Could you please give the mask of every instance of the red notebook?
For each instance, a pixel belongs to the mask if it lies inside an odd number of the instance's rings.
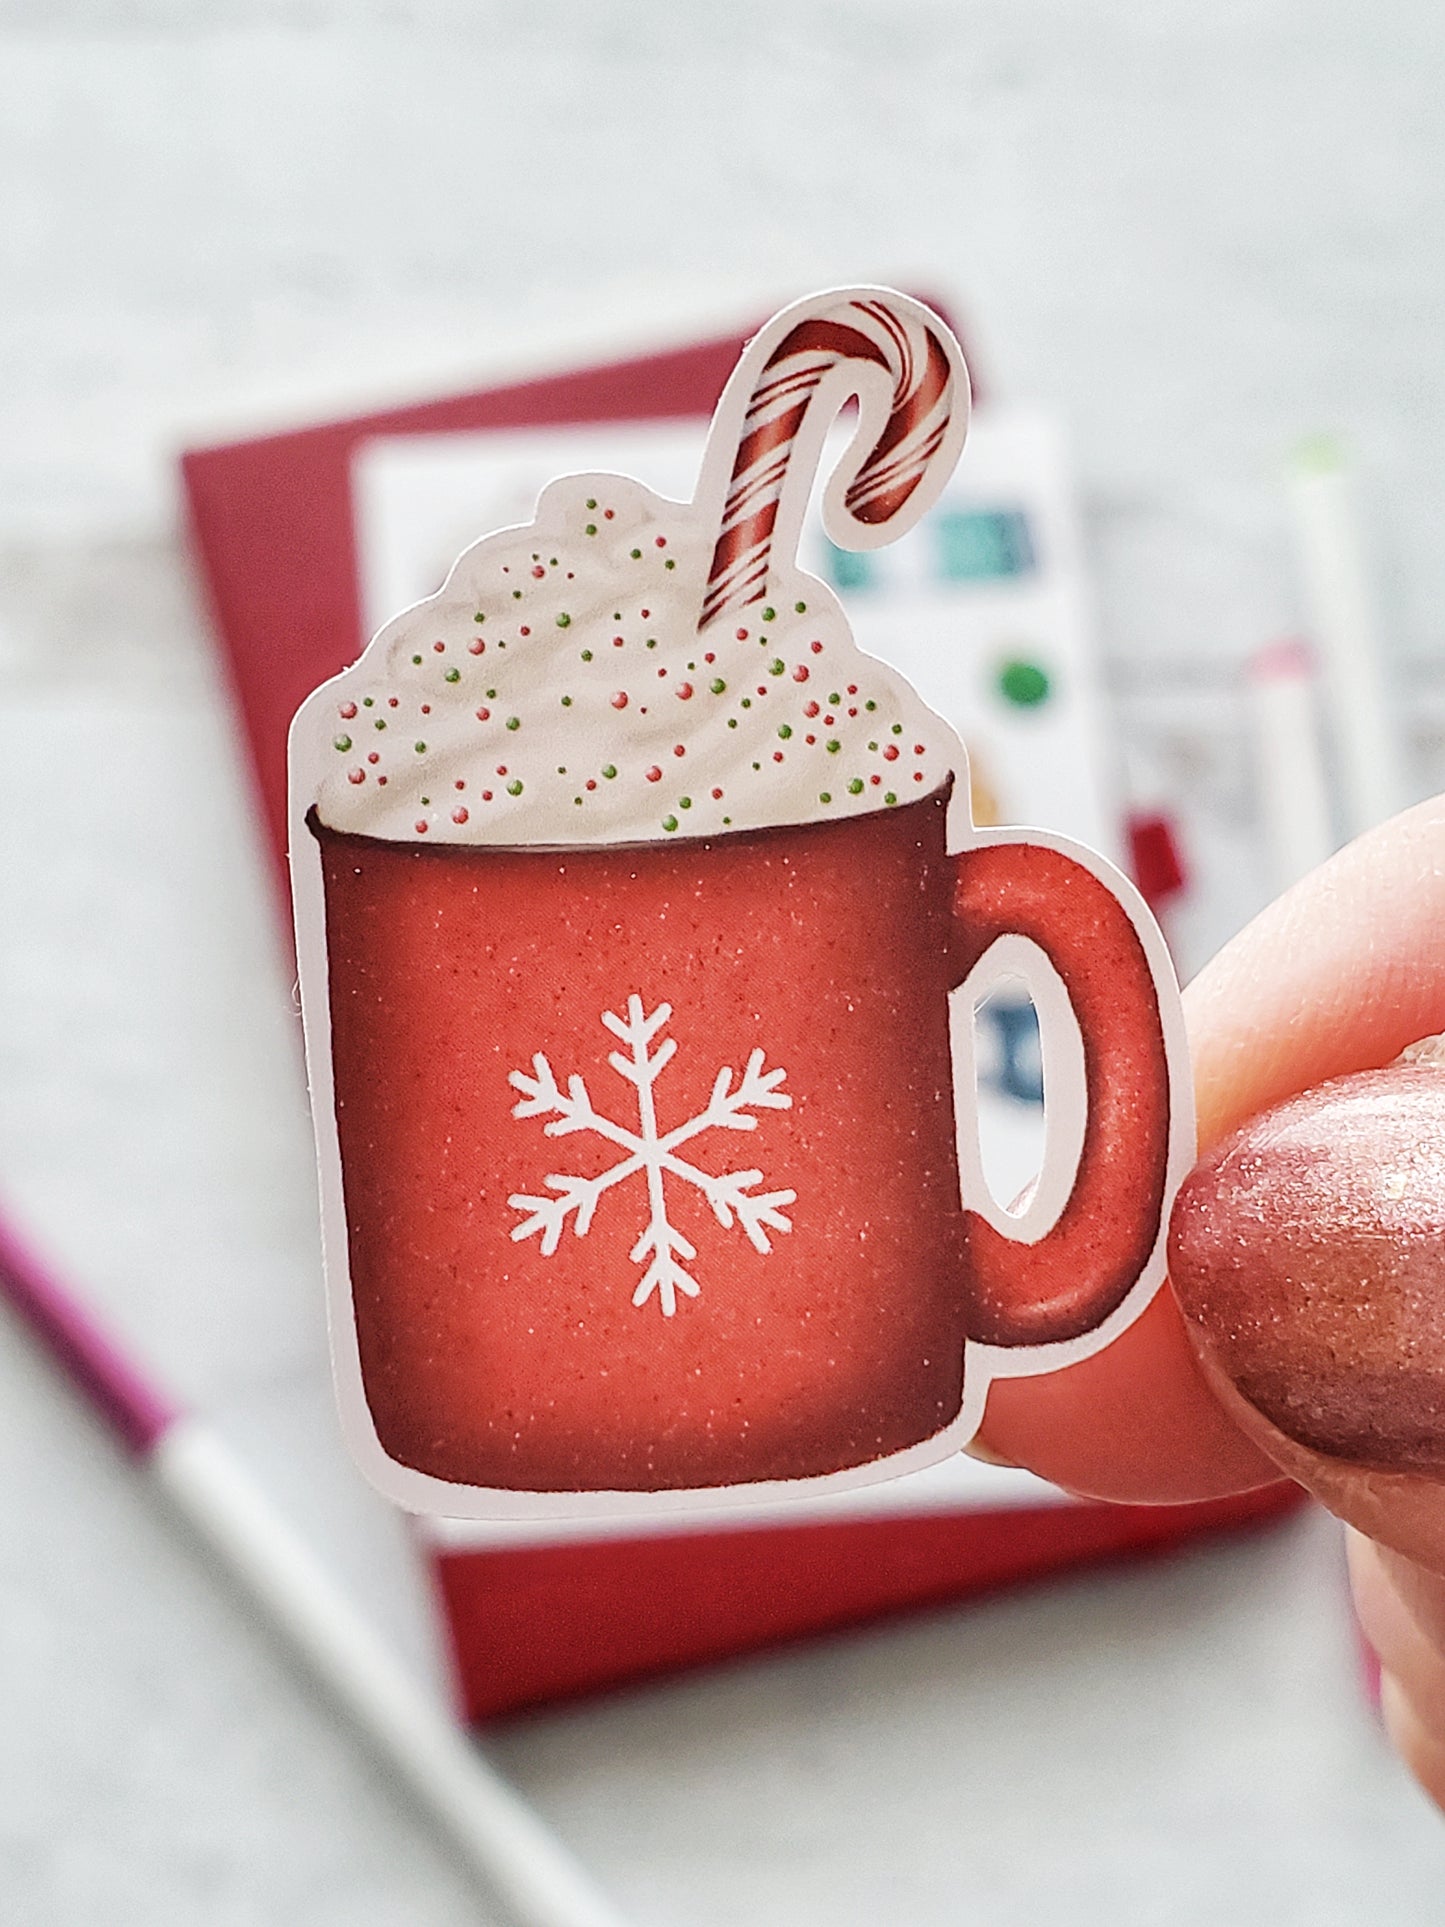
[[[469,1718],[485,1717],[1040,1575],[1070,1564],[1153,1549],[1193,1535],[1263,1519],[1297,1502],[1290,1486],[1192,1507],[1130,1508],[1069,1502],[1022,1477],[982,1498],[972,1475],[951,1483],[946,1476],[890,1512],[887,1490],[835,1515],[771,1510],[680,1530],[608,1532],[581,1538],[422,1524],[419,1540],[432,1563],[453,1646],[460,1706]],[[256,795],[283,905],[289,904],[285,873],[287,731],[293,711],[316,685],[356,658],[364,644],[352,487],[352,456],[368,438],[707,416],[743,345],[735,334],[691,346],[185,454],[182,465],[192,536],[252,764]]]

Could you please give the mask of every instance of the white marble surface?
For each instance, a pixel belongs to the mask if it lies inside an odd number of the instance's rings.
[[[1398,678],[1437,672],[1445,515],[1441,73],[1445,20],[1431,4],[1243,3],[788,0],[737,4],[274,0],[0,0],[0,1189],[161,1372],[224,1425],[424,1675],[436,1664],[391,1521],[340,1460],[326,1390],[306,1135],[288,979],[274,945],[237,767],[175,537],[170,451],[206,425],[543,358],[570,341],[735,313],[824,280],[891,275],[961,294],[994,382],[1064,407],[1077,433],[1118,677],[1131,686],[1211,671],[1297,619],[1277,470],[1292,440],[1321,424],[1345,429],[1361,454]],[[1333,1528],[1309,1517],[1280,1532],[802,1649],[511,1726],[494,1750],[645,1926],[1000,1923],[1435,1922],[1445,1874],[1445,1832],[1386,1754],[1358,1694]],[[456,1923],[492,1916],[181,1544],[7,1323],[0,1327],[0,1915],[25,1927]]]

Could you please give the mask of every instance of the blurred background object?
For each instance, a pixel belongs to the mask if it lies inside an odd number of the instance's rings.
[[[949,293],[997,403],[1042,410],[1068,434],[1099,680],[1101,758],[1117,807],[1144,819],[1185,974],[1269,897],[1306,843],[1272,833],[1261,757],[1291,736],[1300,772],[1314,740],[1333,838],[1356,825],[1338,716],[1322,683],[1271,724],[1246,671],[1263,644],[1298,633],[1331,663],[1330,608],[1361,636],[1401,801],[1445,777],[1443,433],[1442,19],[1422,0],[1367,18],[1339,0],[1190,9],[1111,0],[1016,9],[939,0],[775,0],[709,12],[669,3],[229,0],[200,14],[176,0],[10,0],[0,24],[0,758],[7,941],[0,949],[0,1193],[160,1375],[214,1422],[418,1676],[445,1691],[435,1618],[402,1526],[358,1484],[337,1443],[326,1381],[312,1180],[289,977],[230,707],[181,537],[177,452],[714,335],[809,287],[874,277]],[[512,1724],[492,1742],[523,1787],[641,1922],[1106,1919],[1434,1920],[1445,1845],[1358,1703],[1333,1530],[1310,1514],[1278,1532],[846,1637]],[[0,1754],[7,1917],[28,1923],[476,1920],[475,1895],[184,1556],[10,1327],[0,1330],[5,1485],[0,1654],[8,1717]],[[1292,528],[1289,452],[1324,431],[1349,450],[1353,576],[1320,594]],[[1014,521],[953,528],[950,567],[1023,555]],[[1040,659],[1022,647],[998,666],[1023,711]],[[275,500],[277,555],[308,504]]]

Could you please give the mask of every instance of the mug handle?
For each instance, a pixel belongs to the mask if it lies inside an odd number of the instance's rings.
[[[1094,1330],[1122,1303],[1145,1270],[1159,1242],[1171,1155],[1171,1074],[1156,974],[1134,916],[1112,886],[1083,862],[1052,843],[982,842],[955,855],[953,982],[959,987],[998,938],[1015,934],[1036,943],[1059,973],[1082,1037],[1087,1114],[1072,1190],[1053,1226],[1033,1241],[1007,1236],[975,1210],[964,1211],[965,1330],[972,1340],[999,1347],[1039,1346],[1078,1338]]]

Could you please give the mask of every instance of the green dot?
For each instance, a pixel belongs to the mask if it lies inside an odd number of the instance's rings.
[[[665,561],[664,566],[666,570],[671,571],[675,569],[675,560],[670,558]]]
[[[779,675],[784,672],[785,664],[781,659],[775,658],[769,663],[769,672],[774,675]]]
[[[633,548],[630,552],[630,559],[641,559],[642,551],[637,548]]]
[[[522,599],[523,590],[515,589],[512,592],[513,599]]]
[[[785,723],[779,727],[777,733],[780,739],[786,740],[790,739],[793,733],[791,726]]]
[[[868,749],[872,752],[876,752],[879,747],[878,741],[870,741],[868,744]]]
[[[572,698],[568,695],[564,695],[561,699],[561,706],[565,707],[572,706]]]
[[[422,662],[423,658],[420,654],[416,654],[412,658],[413,665],[419,666]]]
[[[840,748],[840,742],[836,739],[830,739],[826,745],[827,753],[837,753]]]
[[[557,773],[564,776],[567,772],[565,766],[557,766]]]
[[[894,723],[891,727],[891,733],[896,736],[903,734],[903,727],[901,723]]]
[[[692,800],[689,796],[684,796],[679,799],[679,808],[686,810],[692,808]]]
[[[515,797],[521,794],[523,790],[523,783],[518,779],[514,779],[507,784],[507,793]]]
[[[731,729],[735,729],[739,726],[736,718],[728,718],[728,727]]]
[[[646,640],[645,646],[649,649],[654,649],[658,646],[656,638],[650,638]]]
[[[1021,707],[1035,707],[1046,701],[1051,691],[1051,683],[1047,672],[1037,663],[1023,659],[1014,659],[1004,664],[998,672],[997,685],[1000,693],[1008,703]]]
[[[369,708],[374,706],[374,699],[369,696],[363,698],[363,706]]]
[[[848,782],[847,788],[849,793],[853,795],[861,794],[864,788],[864,784],[861,778],[855,777]]]
[[[897,796],[893,791],[885,792],[884,799],[885,805],[892,806],[897,803]]]
[[[825,791],[820,793],[819,800],[821,803],[826,805],[831,803],[832,797],[830,792]]]
[[[558,613],[555,620],[558,627],[565,628],[570,626],[571,618],[569,613],[564,611]]]
[[[420,800],[422,807],[430,807],[431,799],[427,796],[422,796]]]
[[[461,671],[455,667],[451,667],[445,672],[444,679],[448,684],[454,684],[460,681],[461,677]]]
[[[520,717],[513,716],[506,719],[505,726],[508,731],[517,731],[520,727]]]
[[[588,510],[595,510],[598,505],[596,498],[587,498],[585,505]]]
[[[842,699],[839,693],[833,692],[827,697],[827,701],[830,706],[836,706],[840,705]]]
[[[754,761],[752,767],[754,771],[761,771],[761,766],[760,762]]]
[[[482,624],[485,620],[485,613],[479,612],[474,615],[473,620],[475,624]]]
[[[549,566],[554,567],[558,566],[558,557],[551,557],[549,560]]]
[[[379,731],[385,730],[387,726],[384,718],[377,718],[374,722],[374,728]]]
[[[718,695],[725,693],[726,687],[725,681],[721,678],[714,678],[711,682],[709,686],[711,693]]]
[[[731,816],[724,816],[722,820],[724,826],[730,826],[732,822]]]
[[[615,766],[610,764],[603,767],[601,773],[604,779],[611,780],[616,777],[617,771]]]
[[[597,524],[590,523],[585,526],[585,534],[590,537],[596,535],[597,531]]]
[[[489,688],[486,692],[487,700],[495,700],[497,696],[497,690],[494,688]]]
[[[771,606],[763,608],[761,619],[765,622],[770,622],[775,619],[776,612]]]
[[[574,797],[574,805],[581,806],[583,802],[583,797],[579,795]]]
[[[662,821],[662,826],[664,830],[670,833],[676,831],[679,826],[677,817],[669,814]]]
[[[352,748],[352,740],[348,735],[342,734],[334,738],[334,748],[339,752],[344,752]]]
[[[795,602],[795,613],[801,614],[806,612],[806,603],[802,601]]]
[[[414,751],[419,754],[425,753],[427,746],[425,742],[419,740],[414,743]]]
[[[876,701],[869,699],[864,704],[865,711],[869,713],[876,711],[877,705]]]
[[[581,659],[585,662],[590,662],[593,658],[593,652],[589,649],[584,649],[581,653]]]

